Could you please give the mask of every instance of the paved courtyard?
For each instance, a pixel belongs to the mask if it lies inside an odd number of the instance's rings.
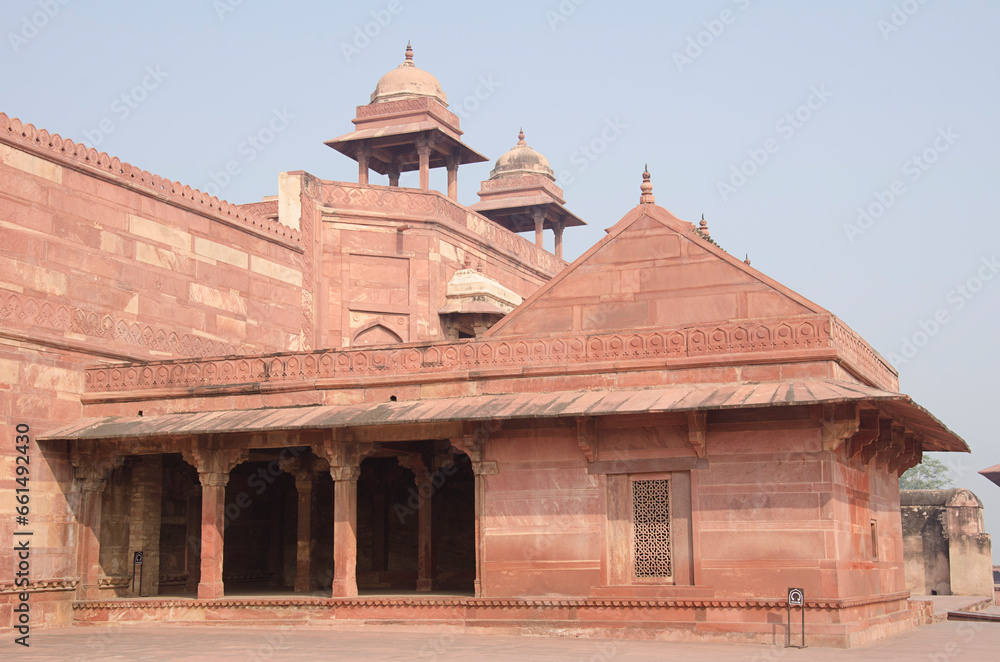
[[[801,650],[762,646],[553,638],[537,638],[422,632],[384,628],[358,631],[263,626],[256,628],[216,626],[145,626],[77,627],[33,632],[30,650],[14,644],[12,632],[7,631],[0,646],[0,660],[57,660],[65,662],[128,660],[197,660],[257,662],[287,660],[376,661],[413,660],[552,662],[630,662],[644,660],[682,660],[689,662],[724,660],[728,662],[859,661],[891,662],[896,660],[942,662],[978,662],[1000,660],[1000,623],[943,622],[910,631],[871,646],[849,650],[809,648]]]

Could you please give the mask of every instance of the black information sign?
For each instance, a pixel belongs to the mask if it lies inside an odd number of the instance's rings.
[[[133,567],[132,590],[134,595],[136,592],[136,567],[138,567],[138,577],[139,581],[138,586],[138,594],[141,598],[142,588],[142,575],[143,553],[142,551],[135,551],[133,558]]]
[[[789,588],[787,594],[787,626],[786,647],[805,648],[805,612],[804,589],[800,588]],[[793,606],[799,608],[801,612],[801,645],[795,647],[791,643],[791,611]]]

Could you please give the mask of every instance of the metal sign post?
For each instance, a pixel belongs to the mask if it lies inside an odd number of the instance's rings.
[[[139,597],[141,597],[142,585],[141,583],[142,579],[143,551],[134,551],[133,566],[133,576],[132,585],[133,595],[135,592],[136,568],[138,566],[139,588]]]
[[[804,590],[801,588],[789,588],[787,596],[787,624],[788,622],[786,641],[786,647],[805,648],[805,619]],[[795,646],[791,645],[791,610],[793,606],[799,607],[801,614],[801,646]]]

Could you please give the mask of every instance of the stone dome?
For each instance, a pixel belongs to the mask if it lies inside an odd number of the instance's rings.
[[[546,158],[528,146],[524,139],[523,129],[519,134],[519,140],[516,146],[498,158],[494,168],[490,174],[490,180],[528,175],[543,175],[555,181],[555,175]]]
[[[416,97],[428,97],[437,99],[447,107],[447,98],[436,78],[428,72],[416,67],[413,62],[413,48],[408,44],[403,63],[380,78],[371,97],[371,103],[380,103],[406,99]]]

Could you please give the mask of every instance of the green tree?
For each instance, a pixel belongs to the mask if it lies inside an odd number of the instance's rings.
[[[946,465],[937,459],[925,456],[922,463],[904,472],[899,479],[899,489],[946,489],[954,486],[953,480]]]

